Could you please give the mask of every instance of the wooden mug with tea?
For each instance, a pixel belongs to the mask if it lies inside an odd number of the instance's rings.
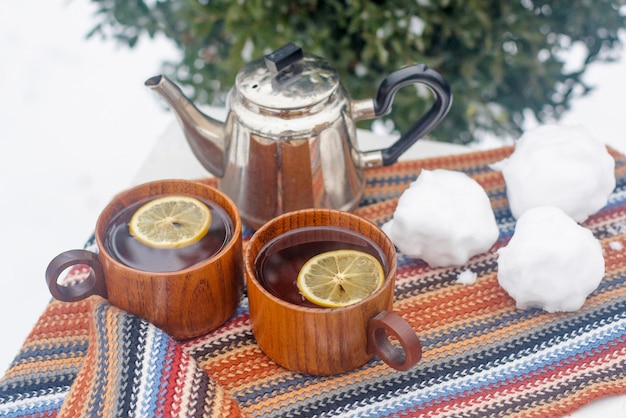
[[[281,215],[258,229],[249,242],[244,259],[248,292],[251,326],[258,345],[275,362],[292,371],[316,375],[330,375],[342,373],[359,367],[376,355],[391,367],[400,370],[408,370],[421,359],[421,345],[412,327],[401,317],[393,312],[394,286],[397,262],[395,248],[384,232],[374,224],[356,215],[332,209],[307,209]],[[306,261],[320,253],[342,249],[350,249],[370,254],[380,261],[385,275],[383,284],[370,295],[352,305],[336,308],[326,308],[310,303],[301,296],[296,284],[297,274]]]
[[[202,335],[220,326],[233,314],[239,303],[243,292],[242,225],[237,208],[228,197],[216,189],[200,182],[181,180],[159,180],[134,187],[117,195],[103,210],[96,223],[95,238],[99,253],[83,250],[71,250],[60,254],[51,261],[46,272],[46,280],[51,293],[58,300],[70,302],[97,295],[107,299],[111,304],[145,319],[162,329],[176,339],[186,339]],[[211,213],[209,230],[198,242],[179,248],[152,248],[137,242],[128,232],[129,220],[138,208],[149,201],[164,196],[186,196],[193,197],[207,206]],[[82,264],[91,267],[89,277],[77,283],[64,283],[60,277],[64,271],[72,266]]]

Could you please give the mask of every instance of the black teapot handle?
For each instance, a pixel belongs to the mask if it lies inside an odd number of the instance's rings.
[[[381,151],[383,165],[387,166],[395,163],[402,154],[406,151],[419,139],[435,128],[448,112],[452,104],[452,95],[450,87],[446,80],[437,72],[422,64],[418,64],[397,70],[386,77],[379,87],[374,103],[374,112],[377,117],[387,114],[391,109],[391,105],[396,92],[401,88],[410,84],[423,84],[430,88],[435,94],[435,101],[429,111],[420,118],[413,126],[388,148]]]

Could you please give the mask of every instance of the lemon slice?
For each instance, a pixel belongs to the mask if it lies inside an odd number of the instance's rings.
[[[297,285],[302,295],[311,302],[317,305],[334,308],[351,305],[367,297],[381,287],[385,278],[382,266],[378,260],[370,254],[355,250],[335,250],[322,253],[311,258],[302,267],[297,278]]]
[[[187,196],[169,195],[149,201],[139,208],[133,215],[129,223],[129,231],[132,236],[145,245],[156,248],[178,248],[186,246],[198,241],[204,237],[208,231],[211,221],[211,214],[209,208],[203,203],[197,199]]]

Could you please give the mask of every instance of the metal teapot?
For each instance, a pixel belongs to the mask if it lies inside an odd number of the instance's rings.
[[[245,223],[254,230],[282,213],[305,208],[329,208],[350,211],[357,207],[362,197],[365,182],[364,169],[392,164],[415,142],[434,128],[446,115],[452,103],[452,95],[448,83],[436,72],[421,64],[403,68],[392,73],[383,80],[374,99],[352,100],[341,83],[337,72],[326,60],[305,53],[296,44],[290,43],[272,53],[249,63],[237,74],[235,84],[228,94],[227,103],[228,116],[224,122],[217,121],[200,112],[169,79],[161,75],[149,78],[144,84],[160,95],[175,112],[194,155],[208,171],[218,178],[218,187],[234,200]],[[363,152],[358,149],[356,137],[356,121],[382,116],[389,112],[396,90],[408,84],[424,84],[435,93],[434,105],[413,126],[388,148]]]

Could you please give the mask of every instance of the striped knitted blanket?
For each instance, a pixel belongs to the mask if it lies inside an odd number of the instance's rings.
[[[269,360],[256,345],[250,329],[246,297],[232,318],[215,332],[192,340],[178,343],[153,326],[94,297],[78,303],[51,302],[0,383],[0,417],[140,416],[144,417],[177,416],[324,417],[403,417],[546,417],[563,416],[602,396],[626,393],[626,250],[619,249],[626,244],[626,158],[615,152],[617,187],[606,207],[585,222],[604,247],[607,274],[580,311],[569,313],[547,313],[537,309],[520,310],[497,282],[496,250],[508,242],[516,225],[508,207],[502,175],[490,169],[488,165],[511,154],[511,147],[456,156],[410,161],[368,171],[366,196],[356,213],[379,224],[390,219],[400,194],[422,169],[447,168],[466,172],[484,187],[490,198],[501,230],[499,240],[489,252],[473,258],[467,265],[457,268],[430,268],[422,262],[399,254],[395,308],[417,331],[423,345],[423,360],[409,372],[394,371],[375,358],[357,370],[337,376],[315,377],[289,372]],[[468,268],[479,275],[474,285],[457,284],[457,275]]]

